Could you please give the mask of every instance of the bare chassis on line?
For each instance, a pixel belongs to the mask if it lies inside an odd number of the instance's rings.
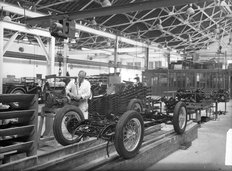
[[[114,142],[116,150],[121,157],[126,158],[131,158],[135,156],[139,150],[143,140],[144,134],[144,127],[163,122],[172,121],[175,130],[178,134],[182,134],[185,130],[187,122],[187,112],[185,104],[181,101],[175,104],[174,110],[170,113],[162,113],[160,108],[162,100],[160,97],[155,99],[150,96],[150,87],[145,86],[142,84],[135,85],[122,83],[116,86],[116,92],[113,94],[106,94],[93,97],[89,102],[89,119],[85,120],[82,112],[78,107],[78,101],[68,99],[63,90],[58,91],[53,88],[48,86],[44,88],[45,108],[45,112],[52,112],[56,113],[53,125],[54,136],[59,143],[63,145],[67,145],[79,142],[83,138],[88,137],[95,137],[103,139],[109,142]]]
[[[144,135],[144,127],[148,127],[155,124],[165,122],[170,122],[173,124],[175,132],[178,134],[183,134],[187,124],[187,119],[188,109],[186,105],[196,104],[194,109],[198,108],[201,109],[203,104],[208,104],[203,92],[186,92],[182,91],[178,92],[175,98],[169,98],[165,97],[159,98],[153,98],[150,96],[151,88],[140,84],[135,85],[131,84],[121,84],[116,87],[116,92],[113,94],[106,94],[93,97],[89,102],[89,119],[85,120],[82,112],[78,107],[78,101],[68,99],[65,95],[65,93],[58,93],[53,89],[47,87],[45,93],[45,108],[51,113],[55,108],[59,108],[56,113],[53,126],[54,136],[59,143],[63,145],[67,145],[79,142],[83,138],[88,137],[95,137],[103,139],[109,142],[114,142],[116,150],[120,156],[127,159],[135,156],[138,152],[142,143]],[[161,106],[161,102],[164,102],[166,107],[165,111],[162,111]],[[209,100],[207,101],[210,103],[213,101]],[[195,98],[197,101],[191,100]]]

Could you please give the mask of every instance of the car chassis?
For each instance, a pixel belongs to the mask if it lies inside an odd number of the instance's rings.
[[[141,83],[137,84],[125,84],[123,83],[116,86],[116,92],[113,94],[106,94],[93,97],[89,102],[89,119],[84,119],[83,114],[78,107],[78,101],[72,100],[65,96],[57,96],[50,92],[48,98],[50,102],[48,107],[53,108],[58,104],[59,108],[56,113],[54,120],[53,127],[54,136],[59,143],[63,145],[67,145],[79,142],[82,138],[89,137],[95,137],[100,138],[109,142],[114,142],[116,150],[120,156],[126,159],[134,157],[138,152],[142,143],[144,135],[144,127],[148,127],[162,122],[172,122],[175,131],[179,134],[184,133],[187,123],[187,110],[184,102],[179,101],[175,103],[172,111],[164,112],[161,111],[161,104],[163,100],[162,98],[153,98],[150,94],[151,90],[150,87],[145,86]]]

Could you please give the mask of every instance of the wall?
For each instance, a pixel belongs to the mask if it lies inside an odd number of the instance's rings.
[[[4,78],[8,75],[14,75],[18,78],[19,77],[34,77],[38,74],[42,74],[43,78],[46,74],[46,62],[44,61],[33,60],[19,59],[4,57],[3,74]],[[100,53],[98,52],[96,56],[92,51],[86,52],[80,51],[69,51],[69,58],[89,60],[88,57],[91,56],[95,56],[91,61],[104,62],[108,63],[111,59],[113,62],[114,58],[112,52]],[[76,76],[78,72],[82,69],[86,71],[88,75],[96,75],[106,73],[111,73],[115,72],[113,68],[93,66],[88,66],[73,64],[72,65],[68,64],[68,70],[71,76]],[[10,51],[19,52],[19,48],[23,46],[24,50],[23,53],[29,53],[33,54],[44,55],[44,53],[41,48],[37,45],[31,45],[26,42],[20,41],[16,41],[7,49]],[[136,62],[141,62],[141,66],[144,67],[144,59],[145,53],[142,51],[138,51],[138,53],[132,53],[128,55],[123,53],[123,54],[118,55],[118,61],[125,65],[129,62],[133,62],[133,64]],[[137,74],[141,79],[142,70],[118,68],[116,72],[120,72],[121,80],[131,81],[135,81],[134,78]],[[162,50],[158,51],[150,50],[149,53],[149,61],[155,62],[156,61],[161,61],[163,67],[167,67],[167,59],[163,55]],[[56,64],[55,69],[55,74],[59,75],[58,74],[59,67],[57,62]],[[4,43],[8,42],[4,39]],[[171,58],[173,57],[171,54]],[[48,47],[45,48],[48,49]]]
[[[8,76],[6,75],[16,75],[14,76],[18,78],[21,77],[35,77],[37,73],[38,74],[42,74],[43,78],[46,74],[46,62],[41,61],[29,60],[22,59],[8,58],[4,58],[3,72],[3,76],[4,78]],[[78,65],[72,65],[72,67],[71,68],[69,64],[67,70],[68,70],[71,76],[75,76],[78,74],[79,70],[84,70],[86,71],[88,75],[95,75],[103,73],[109,73],[109,69],[105,67],[84,66]],[[58,66],[58,63],[56,63],[55,68],[55,74],[59,75],[58,74],[59,68]],[[63,72],[63,68],[61,68],[62,70]]]
[[[21,77],[35,77],[37,73],[38,74],[42,74],[43,76],[46,75],[46,63],[44,62],[40,62],[32,60],[24,60],[12,58],[4,58],[3,63],[4,61],[3,68],[3,77],[7,77],[7,75],[16,75],[14,76],[18,78]]]
[[[4,58],[3,73],[3,75],[4,79],[8,75],[15,75],[16,78],[25,77],[35,77],[37,73],[38,74],[42,74],[43,78],[45,77],[46,73],[46,63],[44,62],[32,60],[25,60],[10,58]],[[114,73],[114,68],[100,67],[96,66],[92,66],[76,65],[78,64],[72,65],[68,64],[68,71],[71,77],[72,76],[77,76],[78,72],[81,70],[85,70],[87,73],[87,75],[95,75],[109,73]],[[122,69],[117,69],[118,72],[120,72],[121,80],[131,81],[135,81],[134,78],[137,73],[140,78],[141,78],[142,71],[140,70],[136,70],[128,69],[120,68]],[[58,63],[56,63],[55,70],[55,74],[59,75],[58,74],[58,69],[59,71]]]
[[[68,64],[68,71],[71,77],[72,76],[77,76],[78,72],[81,70],[85,70],[87,73],[87,75],[97,75],[107,73],[109,73],[109,68],[104,67],[92,66],[77,65],[77,64],[75,65],[71,64],[73,65]]]

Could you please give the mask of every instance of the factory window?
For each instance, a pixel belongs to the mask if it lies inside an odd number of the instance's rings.
[[[202,73],[198,73],[197,78],[197,88],[204,88],[205,86],[205,81],[204,74]]]
[[[195,74],[192,72],[190,72],[188,73],[189,83],[186,87],[187,89],[187,87],[192,88],[196,87],[195,86]]]
[[[173,73],[173,85],[171,86],[176,87],[177,87],[177,82],[176,73]]]
[[[185,88],[185,73],[176,73],[177,75],[176,74],[177,81],[177,85],[178,89],[183,88]]]
[[[153,69],[153,62],[149,62],[148,65],[148,69]]]
[[[167,74],[165,73],[160,73],[159,78],[159,85],[166,86],[167,86],[168,80]]]
[[[135,62],[134,64],[136,65],[134,66],[141,67],[141,62]]]
[[[169,73],[169,87],[170,89],[174,88],[174,83],[176,78],[175,77],[175,73]]]
[[[217,73],[212,73],[212,88],[217,88],[218,86],[218,77]]]
[[[161,61],[155,61],[155,69],[157,69],[161,67]]]
[[[151,80],[151,86],[157,86],[158,84],[158,76],[154,76]]]
[[[208,88],[212,88],[210,84],[211,80],[211,74],[206,74],[206,87]]]
[[[133,66],[133,62],[127,62],[127,65],[132,66]]]
[[[219,75],[219,78],[218,83],[219,81],[218,86],[219,89],[224,88],[223,74],[221,73],[217,74]]]

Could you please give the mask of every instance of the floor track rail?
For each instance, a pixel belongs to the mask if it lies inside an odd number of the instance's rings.
[[[197,138],[197,130],[198,124],[191,122],[189,122],[187,126],[186,131],[183,135],[177,135],[172,128],[172,125],[168,125],[169,128],[160,130],[162,125],[157,125],[151,128],[145,129],[145,134],[144,141],[138,155],[134,158],[129,160],[124,160],[119,157],[115,150],[113,143],[110,143],[109,148],[109,157],[107,156],[106,147],[106,143],[98,140],[93,140],[80,144],[75,144],[63,147],[54,151],[37,156],[37,158],[23,159],[14,163],[10,163],[4,166],[0,166],[0,170],[35,170],[72,170],[70,169],[79,170],[105,170],[105,168],[109,169],[112,167],[113,170],[122,170],[121,165],[126,168],[130,170],[132,165],[137,169],[144,169],[154,163],[161,159],[180,148],[180,146],[186,142],[190,142]]]

